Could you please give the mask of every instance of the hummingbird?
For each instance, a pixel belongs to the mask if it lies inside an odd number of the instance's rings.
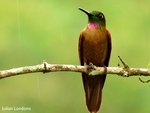
[[[111,53],[112,44],[111,43],[111,37],[110,33],[106,28],[106,20],[104,15],[102,12],[96,11],[89,12],[81,8],[78,9],[85,13],[88,17],[88,23],[86,27],[81,31],[79,38],[78,48],[80,63],[82,65],[88,65],[92,64],[96,66],[102,66],[106,67],[108,66]],[[90,113],[96,113],[99,111],[102,99],[102,91],[104,84],[106,76],[106,74],[95,76],[89,76],[88,74],[82,73],[82,77],[85,94],[86,101],[86,105]]]

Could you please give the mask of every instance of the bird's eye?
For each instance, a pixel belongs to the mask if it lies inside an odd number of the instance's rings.
[[[104,17],[102,14],[100,14],[97,16],[101,19],[105,18]]]

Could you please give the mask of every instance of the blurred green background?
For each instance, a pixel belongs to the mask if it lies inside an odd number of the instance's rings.
[[[82,7],[90,11],[95,10],[103,11],[107,20],[107,27],[111,33],[113,45],[111,58],[110,62],[110,66],[116,66],[119,62],[117,57],[119,54],[130,67],[143,67],[147,68],[150,61],[150,8],[149,10],[150,0],[126,0],[122,1],[118,0],[54,0],[1,0],[0,3],[0,70],[8,69],[23,66],[41,64],[45,59],[48,63],[57,64],[79,64],[78,54],[77,49],[79,33],[84,28],[87,23],[87,16],[77,9],[78,7]],[[15,111],[2,111],[2,107],[8,106],[13,107],[13,106],[18,107],[24,106],[25,107],[31,107],[32,111],[18,111],[25,113],[88,113],[85,105],[83,88],[80,73],[66,72],[55,72],[44,74],[40,73],[28,74],[21,76],[12,77],[0,80],[0,113],[15,113]],[[108,75],[103,92],[103,100],[101,108],[101,113],[150,113],[150,84],[144,84],[138,81],[138,77],[133,77],[125,78],[113,75]],[[141,78],[146,80],[149,78]]]

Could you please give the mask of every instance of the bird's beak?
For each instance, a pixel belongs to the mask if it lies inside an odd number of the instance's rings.
[[[81,8],[78,9],[85,13],[89,16],[91,15],[89,12]]]

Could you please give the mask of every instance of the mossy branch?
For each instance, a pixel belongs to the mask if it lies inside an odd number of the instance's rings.
[[[53,72],[60,71],[64,71],[81,72],[86,73],[90,75],[90,76],[94,76],[99,75],[97,76],[102,76],[102,74],[113,74],[118,75],[123,77],[136,76],[150,76],[150,69],[144,68],[131,68],[127,67],[129,68],[121,67],[104,67],[88,66],[72,65],[55,64],[49,64],[46,62],[43,63],[38,65],[30,66],[28,66],[16,68],[11,69],[7,70],[0,71],[0,79],[13,76],[25,74],[30,73],[43,72],[41,73]]]

